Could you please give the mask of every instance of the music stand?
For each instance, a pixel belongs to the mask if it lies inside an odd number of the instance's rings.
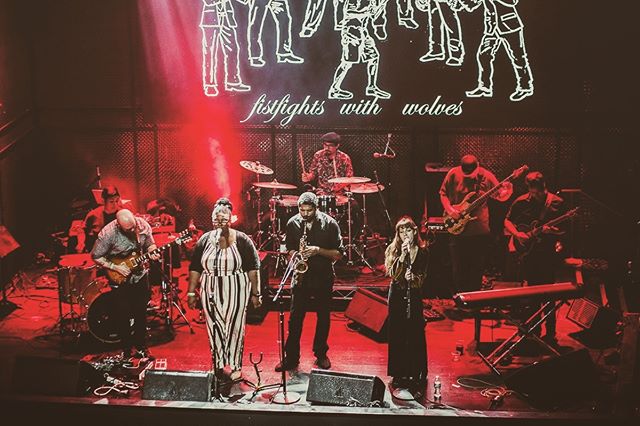
[[[0,319],[6,317],[19,306],[7,299],[6,287],[3,281],[2,260],[9,254],[21,246],[16,241],[5,226],[0,225],[0,285],[2,288],[2,301],[0,301]]]

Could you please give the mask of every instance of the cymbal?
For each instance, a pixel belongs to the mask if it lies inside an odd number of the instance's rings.
[[[260,188],[275,189],[294,189],[298,188],[294,185],[285,183],[281,183],[276,180],[274,180],[270,182],[253,182],[253,184],[252,185]]]
[[[239,164],[244,168],[254,173],[268,175],[275,173],[272,169],[262,164],[258,161],[252,161],[242,160]]]
[[[382,184],[370,183],[363,183],[361,184],[356,184],[351,186],[351,192],[361,194],[366,194],[380,192],[384,190],[384,186]]]
[[[356,184],[369,182],[371,179],[367,177],[359,177],[354,176],[350,177],[337,177],[329,179],[328,182],[334,184]]]

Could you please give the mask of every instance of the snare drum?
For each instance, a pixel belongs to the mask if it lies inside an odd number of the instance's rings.
[[[90,332],[95,338],[103,342],[110,343],[116,343],[121,340],[116,327],[115,297],[116,293],[112,291],[106,279],[99,279],[92,282],[82,293],[82,306],[86,315],[87,325]]]
[[[95,264],[92,260],[90,254],[73,254],[61,256],[57,273],[59,296],[61,302],[66,303],[79,303],[81,295],[87,286],[96,278],[97,272],[97,268]]]

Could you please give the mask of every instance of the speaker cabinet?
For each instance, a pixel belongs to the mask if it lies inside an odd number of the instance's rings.
[[[518,370],[504,380],[507,387],[525,395],[532,406],[539,408],[550,409],[558,408],[572,404],[588,398],[593,395],[599,384],[597,372],[589,353],[585,348],[530,365]]]
[[[362,289],[358,289],[355,293],[345,312],[345,317],[359,324],[364,326],[378,335],[383,336],[386,332],[386,325],[388,314],[387,300],[383,297],[376,294],[370,291]]]
[[[179,371],[157,370],[150,370],[145,375],[142,395],[142,399],[147,400],[195,401],[209,402],[211,399],[211,394],[213,379],[213,373],[209,372],[195,372]]]
[[[33,356],[19,356],[15,358],[11,387],[13,393],[52,396],[84,396],[90,389],[103,383],[103,376],[88,363],[78,360],[59,358],[52,358]]]
[[[376,401],[383,402],[385,393],[385,386],[380,378],[373,376],[313,369],[311,372],[306,398],[308,402],[330,405],[341,405],[343,406],[356,404],[362,406],[367,406]]]

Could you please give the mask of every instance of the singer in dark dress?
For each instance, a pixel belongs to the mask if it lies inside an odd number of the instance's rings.
[[[425,388],[427,377],[427,354],[422,299],[422,287],[426,274],[428,262],[428,251],[426,245],[420,238],[416,224],[409,216],[402,216],[395,225],[395,236],[385,253],[385,265],[387,273],[391,278],[388,301],[388,375],[393,377],[392,386],[396,388],[406,388],[417,391]]]

